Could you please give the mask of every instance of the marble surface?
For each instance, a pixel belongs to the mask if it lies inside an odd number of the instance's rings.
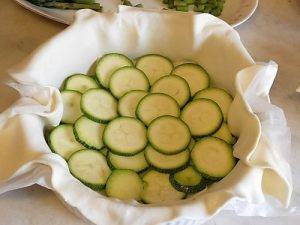
[[[291,161],[293,165],[294,185],[295,193],[293,198],[300,198],[300,179],[294,179],[300,176],[300,153],[300,93],[296,93],[296,89],[300,86],[300,0],[260,0],[259,6],[252,18],[237,29],[245,46],[256,61],[264,61],[275,60],[279,65],[279,72],[271,91],[271,99],[273,103],[283,108],[292,131],[292,154]],[[46,19],[30,12],[22,8],[10,0],[1,0],[0,15],[0,88],[0,111],[2,111],[12,103],[17,97],[17,93],[2,84],[7,78],[7,69],[16,63],[50,37],[63,30],[66,26]],[[70,213],[51,191],[37,186],[10,192],[0,196],[0,225],[58,225],[62,224],[83,225],[89,224]],[[294,225],[299,224],[300,215],[296,215],[285,217],[268,218],[252,217],[238,217],[228,212],[222,212],[205,224],[209,225],[249,225],[253,224],[258,225]]]

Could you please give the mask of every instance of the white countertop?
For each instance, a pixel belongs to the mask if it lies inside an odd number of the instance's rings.
[[[237,28],[243,42],[255,61],[265,61],[273,60],[279,64],[279,72],[271,91],[271,99],[273,103],[283,108],[292,131],[292,162],[300,162],[300,93],[296,93],[296,88],[300,86],[300,0],[260,0],[259,7],[251,19]],[[46,19],[30,12],[20,7],[11,0],[1,0],[0,11],[0,82],[7,78],[6,70],[13,65],[50,37],[63,30],[66,26]],[[83,225],[88,224],[69,212],[51,191],[37,186],[10,192],[0,196],[0,225],[70,225]],[[294,216],[273,218],[245,217],[237,217],[228,212],[222,212],[205,225],[238,225],[248,225],[252,224],[259,225],[294,225],[299,224],[300,215]],[[18,96],[15,92],[0,84],[0,110],[2,111],[12,103]],[[300,197],[300,180],[294,180],[294,187],[296,196]],[[300,177],[300,163],[294,168],[293,173]]]

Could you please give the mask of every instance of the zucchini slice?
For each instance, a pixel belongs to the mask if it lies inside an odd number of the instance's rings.
[[[181,113],[181,118],[188,126],[192,135],[198,137],[209,135],[213,133],[219,129],[222,123],[223,119],[222,113],[220,108],[214,101],[207,99],[198,99],[188,103],[184,108]]]
[[[201,90],[195,94],[194,98],[193,99],[205,98],[208,99],[215,101],[219,106],[220,107],[225,121],[227,121],[227,119],[229,108],[233,100],[232,96],[229,93],[222,89],[218,88],[206,88],[208,89]]]
[[[85,115],[87,117],[92,120],[96,122],[102,122],[104,123],[109,121],[112,120],[118,116],[117,109],[117,100],[107,91],[103,89],[90,89],[82,95],[81,102],[81,109]]]
[[[236,139],[231,133],[228,127],[227,123],[225,123],[223,122],[220,128],[213,134],[211,135],[214,137],[220,138],[221,139],[227,142],[227,143],[232,145],[235,144],[236,140]]]
[[[180,107],[182,107],[187,103],[190,98],[190,91],[188,83],[181,77],[176,75],[169,75],[161,78],[155,82],[151,88],[151,93],[163,93],[168,95],[172,97],[176,100]]]
[[[105,128],[105,124],[98,123],[91,120],[84,116],[81,116],[75,123],[73,127],[73,129],[76,140],[84,146],[89,149],[94,149],[99,150],[104,147],[104,144],[102,140],[103,133]]]
[[[169,174],[161,173],[154,170],[150,170],[143,175],[144,188],[142,194],[142,201],[146,203],[170,203],[184,198],[185,197],[185,193],[180,192],[175,189],[171,184],[169,181]]]
[[[136,67],[144,72],[148,78],[151,86],[154,82],[155,82],[160,78],[164,76],[169,75],[173,69],[173,65],[171,61],[167,58],[163,56],[155,54],[148,54],[150,55],[146,55],[139,58],[138,59],[136,63]]]
[[[80,92],[68,90],[66,90],[61,92],[62,99],[63,105],[63,115],[61,121],[61,122],[66,123],[74,123],[82,114],[82,110],[81,112],[80,105],[81,97],[82,97]]]
[[[100,190],[104,188],[107,180],[111,172],[111,171],[107,164],[105,157],[100,152],[93,150],[82,150],[72,154],[68,162],[69,168],[72,175],[78,179],[83,183],[91,188],[95,190]]]
[[[131,156],[123,156],[117,155],[111,152],[109,152],[107,156],[107,160],[110,167],[117,169],[127,169],[132,170],[136,172],[140,172],[148,168],[150,166],[149,165],[146,160],[144,154],[144,152],[141,152],[135,155]]]
[[[140,200],[143,188],[143,184],[142,180],[137,173],[131,170],[114,170],[111,174],[107,181],[106,188],[106,192],[107,196],[117,198],[123,200]]]
[[[161,116],[152,121],[149,126],[147,132],[148,139],[151,145],[158,151],[164,154],[170,155],[178,153],[185,150],[189,144],[191,136],[188,126],[180,119],[173,116]]]
[[[106,54],[99,59],[96,69],[96,74],[97,78],[101,85],[108,89],[109,85],[109,84],[111,76],[116,70],[125,66],[133,66],[132,62],[129,58],[124,55],[116,53],[108,53],[110,54]]]
[[[189,162],[189,157],[190,153],[189,149],[187,149],[181,152],[174,155],[166,155],[156,151],[156,150],[149,145],[148,145],[146,149],[145,150],[145,157],[147,161],[153,168],[154,169],[160,172],[167,173],[174,173],[178,171],[182,170],[188,166]]]
[[[90,76],[82,74],[76,74],[69,76],[66,80],[64,90],[72,90],[77,91],[81,93],[83,93],[88,90],[90,89],[97,88],[99,87],[96,81]]]
[[[195,168],[206,178],[212,180],[218,180],[224,177],[232,170],[236,163],[236,160],[233,155],[233,150],[232,146],[227,143],[219,138],[211,137],[205,137],[197,141],[191,153],[191,158],[193,162]]]
[[[192,63],[185,63],[175,67],[172,73],[181,77],[185,79],[189,85],[191,94],[192,97],[196,92],[209,87],[210,83],[210,79],[208,74],[200,65]]]
[[[172,185],[176,190],[189,194],[198,192],[206,188],[206,183],[203,177],[191,166],[190,166],[185,169],[176,173],[171,174],[170,177],[170,181]]]
[[[136,117],[135,113],[138,104],[141,99],[148,94],[148,92],[135,90],[127,93],[119,99],[118,107],[118,111],[121,116],[134,117]]]
[[[147,146],[147,141],[146,128],[142,122],[134,118],[128,117],[119,117],[110,122],[106,127],[103,137],[104,142],[107,147],[115,154],[127,156],[134,155],[142,151]]]
[[[160,93],[156,93],[154,94],[150,94],[141,99],[137,107],[136,111],[136,115],[140,120],[144,122],[144,124],[148,126],[153,120],[159,117],[164,115],[168,115],[172,116],[179,117],[180,113],[180,108],[176,101],[171,97],[165,94]]]
[[[68,124],[63,124],[54,128],[51,132],[49,136],[49,145],[52,151],[58,154],[67,160],[70,156],[71,154],[85,148],[78,142],[77,142],[73,133],[73,129],[72,125]]]
[[[144,73],[140,70],[136,68],[130,66],[126,66],[119,69],[115,71],[112,75],[110,80],[109,85],[110,90],[115,97],[119,99],[122,96],[126,93],[133,90],[137,90],[148,91],[149,87],[149,83],[148,79]]]

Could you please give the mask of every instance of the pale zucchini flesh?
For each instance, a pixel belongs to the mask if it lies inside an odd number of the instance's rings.
[[[80,106],[81,97],[81,93],[80,93],[76,91],[66,90],[61,92],[62,99],[63,105],[63,113],[62,117],[61,122],[66,123],[74,123],[82,114],[82,112]]]
[[[180,192],[175,189],[171,184],[169,181],[169,174],[161,173],[154,170],[149,170],[151,171],[146,172],[143,177],[144,187],[141,197],[143,202],[151,204],[154,203],[171,203],[179,200],[184,198],[185,197],[185,193]]]
[[[90,89],[82,95],[81,102],[81,109],[85,115],[87,117],[92,120],[96,122],[102,122],[104,123],[109,121],[112,120],[118,116],[117,109],[117,100],[107,91],[103,89]]]
[[[137,118],[144,122],[145,125],[147,126],[155,119],[161,116],[168,115],[172,116],[179,117],[180,113],[180,108],[176,101],[171,97],[165,94],[160,93],[156,93],[154,94],[150,94],[141,99],[137,107],[136,112]]]
[[[120,98],[125,94],[130,91],[137,90],[148,91],[149,87],[149,83],[148,79],[144,73],[140,70],[136,68],[130,66],[126,66],[119,69],[114,72],[111,77],[109,85],[110,90],[115,97],[119,99]]]
[[[219,106],[221,110],[225,121],[227,121],[227,119],[229,108],[233,100],[233,99],[229,93],[222,89],[218,88],[207,88],[196,93],[193,99],[205,98],[208,99],[215,101]]]
[[[84,146],[89,149],[95,149],[99,150],[104,147],[104,144],[102,139],[104,130],[105,128],[105,124],[98,123],[92,120],[91,120],[84,116],[81,116],[75,123],[73,129],[76,140],[79,142]]]
[[[211,135],[213,136],[221,139],[227,142],[227,143],[232,145],[235,144],[236,140],[236,139],[231,133],[227,124],[228,123],[223,122],[220,128],[213,134]]]
[[[176,100],[180,107],[184,106],[188,101],[190,98],[190,91],[188,83],[181,77],[176,75],[169,75],[161,78],[155,82],[151,88],[151,93],[161,93],[166,94],[172,97]]]
[[[142,151],[147,146],[147,141],[146,128],[142,122],[134,118],[128,117],[119,117],[109,123],[106,127],[104,132],[103,139],[105,144],[110,150],[116,154],[121,155],[134,155]]]
[[[177,75],[185,79],[189,85],[191,94],[192,97],[196,92],[209,87],[210,83],[210,79],[208,74],[200,65],[192,63],[185,63],[175,67],[171,74],[173,74]]]
[[[119,198],[117,199],[126,200],[140,200],[143,189],[143,184],[142,180],[137,173],[131,170],[121,170],[117,169],[119,170],[114,170],[108,179],[106,186],[106,194],[110,197]]]
[[[150,55],[146,55],[139,58],[136,63],[136,67],[144,72],[148,78],[151,85],[160,78],[164,76],[169,75],[173,69],[173,65],[171,61],[167,58],[163,56],[154,54],[148,54]]]
[[[149,145],[148,145],[146,149],[145,150],[145,157],[148,163],[156,170],[160,172],[167,173],[173,173],[181,170],[187,167],[189,163],[189,161],[190,151],[187,149],[179,153],[172,155],[166,155],[161,153],[157,151]]]
[[[206,178],[212,180],[218,180],[224,177],[232,170],[236,163],[236,161],[233,155],[233,150],[232,146],[227,143],[219,138],[211,137],[206,137],[197,141],[191,153],[191,158],[193,162],[195,168]]]
[[[107,180],[111,172],[111,171],[107,164],[105,157],[100,152],[93,150],[81,150],[71,155],[71,156],[68,162],[69,167],[70,171],[73,175],[75,177],[85,184],[91,188],[95,190],[100,190],[104,188]]]
[[[214,101],[207,99],[197,99],[187,104],[184,108],[181,113],[181,118],[188,126],[192,135],[198,137],[209,135],[213,133],[219,129],[222,123],[223,119],[222,113],[219,107]]]
[[[72,90],[77,91],[81,93],[83,93],[89,89],[98,88],[98,85],[96,81],[90,76],[82,74],[74,74],[67,78],[66,80],[64,89],[67,90]]]
[[[100,84],[106,88],[108,89],[111,76],[116,70],[125,66],[133,66],[132,62],[129,58],[124,55],[116,53],[110,53],[101,57],[98,61],[96,69],[96,74],[98,81],[99,79]]]
[[[150,124],[148,128],[147,133],[148,139],[151,145],[158,151],[164,154],[175,154],[180,152],[186,149],[190,141],[191,137],[190,131],[187,125],[183,121],[178,118],[171,116],[162,116],[153,120]]]
[[[75,152],[85,148],[78,142],[77,142],[73,133],[73,129],[72,125],[67,124],[63,124],[54,128],[51,132],[49,136],[49,144],[52,151],[58,154],[65,159],[68,160],[71,155]]]
[[[149,167],[149,165],[146,160],[144,154],[144,152],[141,152],[135,155],[131,156],[122,156],[109,152],[107,156],[107,160],[110,166],[115,169],[127,169],[139,172],[143,171]]]
[[[137,106],[140,100],[148,94],[149,93],[145,91],[141,91],[135,90],[127,93],[119,99],[118,106],[118,111],[121,116],[134,117],[136,117],[136,114],[135,114]]]

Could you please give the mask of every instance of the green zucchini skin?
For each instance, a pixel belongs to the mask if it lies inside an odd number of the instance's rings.
[[[183,185],[177,182],[174,178],[175,173],[171,173],[169,178],[170,182],[175,189],[181,192],[183,192],[187,194],[191,194],[199,192],[203,190],[207,187],[207,185],[205,181],[203,181],[199,184],[194,186],[189,186]]]

